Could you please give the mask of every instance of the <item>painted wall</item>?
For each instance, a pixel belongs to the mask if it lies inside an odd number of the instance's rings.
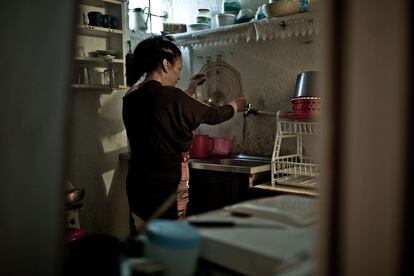
[[[116,91],[109,95],[95,93],[73,92],[72,97],[72,111],[70,139],[70,157],[68,161],[67,177],[75,187],[84,187],[86,191],[83,208],[80,212],[80,226],[91,232],[111,233],[119,237],[126,237],[128,233],[128,210],[123,172],[120,168],[118,154],[127,150],[127,141],[121,115],[123,91]],[[190,72],[188,50],[183,50],[185,63],[181,82],[177,85],[182,88],[187,87],[191,73],[196,73],[205,64],[207,56],[215,59],[217,55],[222,55],[222,59],[230,64],[240,72],[244,89],[244,97],[258,109],[270,111],[291,110],[290,100],[293,95],[296,77],[302,71],[319,69],[318,37],[299,38],[281,39],[262,42],[245,42],[233,45],[198,48],[194,49],[194,72]],[[235,142],[234,151],[258,155],[271,155],[275,130],[275,119],[271,117],[247,117],[245,122],[246,132],[243,136],[244,118],[239,113],[236,117],[225,123],[215,126],[201,126],[196,132],[230,138]],[[213,16],[221,10],[221,1],[216,0],[204,1],[164,0],[165,8],[171,16],[167,21],[171,22],[194,23],[197,9],[206,7],[211,9]],[[258,5],[268,1],[241,1],[242,5],[255,11]],[[133,47],[145,34],[133,33],[130,37]],[[153,12],[162,12],[160,9]]]

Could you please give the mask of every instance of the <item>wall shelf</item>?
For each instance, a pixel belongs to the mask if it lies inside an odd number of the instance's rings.
[[[73,59],[77,62],[82,63],[103,64],[113,63],[118,64],[122,64],[124,63],[123,59],[111,59],[96,57],[76,57]]]
[[[183,47],[199,47],[226,44],[231,44],[246,41],[244,42],[292,37],[305,36],[319,33],[319,14],[314,12],[307,12],[288,16],[265,19],[257,21],[220,27],[218,28],[193,32],[187,33],[174,34],[173,36],[177,44]]]
[[[80,35],[83,35],[101,37],[107,37],[121,35],[123,34],[123,31],[118,29],[114,29],[99,27],[87,25],[77,25],[78,32],[76,32]]]
[[[76,25],[76,48],[74,60],[73,75],[73,80],[72,89],[78,91],[92,91],[104,93],[108,93],[126,88],[126,81],[125,77],[126,73],[125,64],[124,41],[124,33],[123,29],[125,25],[124,7],[125,1],[117,0],[80,0],[78,8],[78,17],[83,23]],[[116,29],[85,25],[88,21],[83,18],[90,12],[97,12],[115,17],[118,21],[120,29]],[[109,53],[115,53],[112,55],[97,55],[99,49],[103,54],[105,49]]]
[[[120,0],[81,0],[80,3],[81,4],[98,7],[102,7],[105,5],[121,5],[126,1]]]

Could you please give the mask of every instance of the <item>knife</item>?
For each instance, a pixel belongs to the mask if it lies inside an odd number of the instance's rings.
[[[216,220],[218,221],[212,220],[191,220],[193,221],[189,221],[189,224],[196,227],[217,228],[221,228],[240,227],[263,228],[267,228],[282,229],[284,228],[284,226],[278,225],[267,224],[237,223],[233,221],[228,221]]]

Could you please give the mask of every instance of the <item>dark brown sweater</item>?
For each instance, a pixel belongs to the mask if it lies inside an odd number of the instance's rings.
[[[210,106],[195,99],[180,89],[170,86],[162,86],[158,81],[149,81],[137,89],[124,96],[122,114],[131,150],[131,157],[127,183],[128,195],[131,209],[138,215],[145,219],[157,205],[162,204],[161,200],[177,189],[181,173],[182,152],[188,151],[191,145],[194,130],[202,123],[214,125],[223,122],[233,117],[235,111],[231,105],[226,105],[219,107]],[[161,197],[152,198],[150,204],[148,194],[157,194]]]

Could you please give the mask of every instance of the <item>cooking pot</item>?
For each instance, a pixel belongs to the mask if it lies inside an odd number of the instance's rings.
[[[190,157],[195,158],[206,158],[209,156],[213,149],[214,145],[214,139],[210,137],[207,135],[194,135],[192,145],[190,151]]]
[[[318,89],[317,84],[318,86],[319,76],[319,71],[306,71],[304,72],[303,72],[297,76],[294,99],[295,98],[306,97],[317,97],[319,96]]]
[[[211,155],[224,156],[230,155],[232,146],[232,141],[228,139],[217,137],[213,137],[214,141],[214,144],[213,149],[211,153]]]
[[[83,188],[74,188],[66,191],[65,203],[68,205],[70,205],[76,203],[80,201],[84,198],[85,193],[85,189]]]

